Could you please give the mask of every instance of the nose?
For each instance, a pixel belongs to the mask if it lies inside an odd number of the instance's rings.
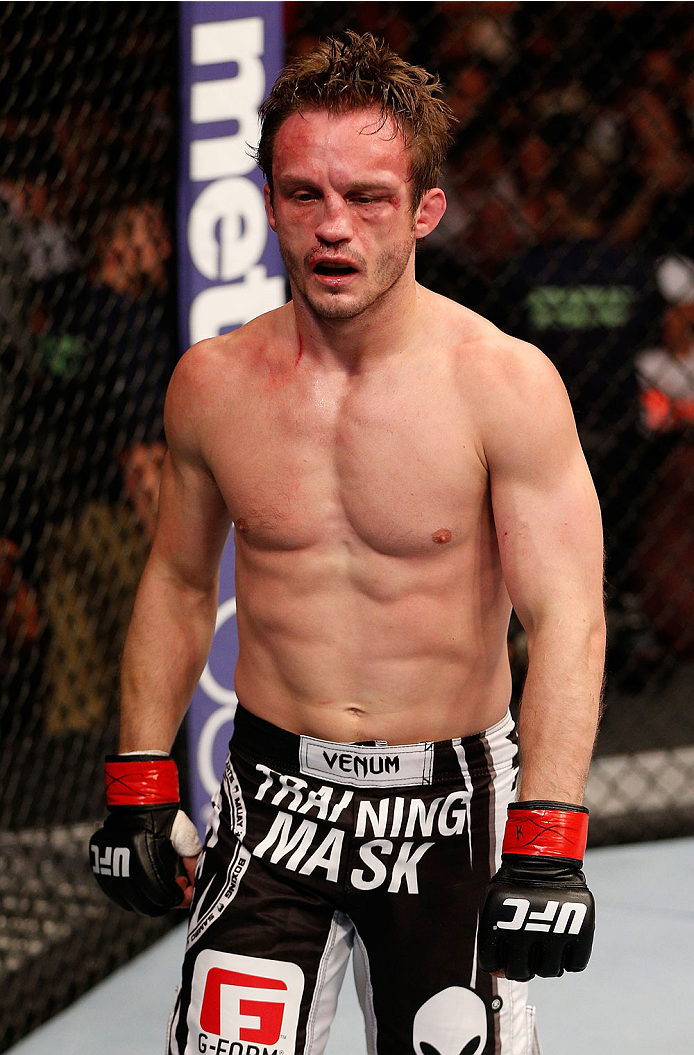
[[[316,236],[319,241],[325,244],[336,244],[349,241],[353,235],[352,222],[348,202],[336,195],[324,198],[322,212],[316,227]]]

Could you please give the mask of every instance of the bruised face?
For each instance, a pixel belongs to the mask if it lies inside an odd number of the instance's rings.
[[[279,129],[274,144],[272,196],[266,186],[266,207],[270,226],[277,234],[295,298],[300,296],[321,319],[348,319],[359,315],[390,292],[413,267],[414,243],[434,228],[445,206],[441,190],[427,191],[417,209],[412,209],[409,157],[403,139],[390,118],[380,130],[381,117],[377,109],[365,109],[336,114],[320,110],[291,115]]]

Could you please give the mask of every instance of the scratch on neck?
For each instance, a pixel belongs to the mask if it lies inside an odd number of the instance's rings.
[[[298,367],[304,352],[303,344],[301,336],[299,334],[299,350],[294,362],[294,367],[296,368]]]

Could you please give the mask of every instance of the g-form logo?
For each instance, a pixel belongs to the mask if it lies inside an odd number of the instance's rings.
[[[186,1054],[206,1052],[224,1052],[245,1055],[267,1049],[269,1055],[274,1048],[293,1052],[304,981],[303,971],[296,964],[204,949],[197,958],[193,978],[191,1003],[188,1015],[189,1037]]]
[[[240,1024],[238,1029],[239,1039],[253,1041],[268,1045],[274,1045],[280,1038],[285,1005],[283,997],[275,1002],[269,998],[274,995],[266,990],[277,990],[286,995],[287,985],[280,979],[256,976],[214,967],[207,975],[200,1019],[201,1028],[206,1032],[221,1035],[221,996],[223,987],[232,987],[235,997],[233,1001],[234,1011],[238,1007],[239,1023],[258,1018],[258,1027]],[[266,998],[259,1000],[249,999],[249,990],[262,992]]]
[[[574,935],[579,933],[587,912],[587,907],[584,903],[567,901],[560,906],[558,901],[548,900],[543,911],[530,911],[530,900],[523,898],[508,897],[504,899],[503,905],[514,908],[513,917],[509,920],[497,922],[498,928],[504,930],[521,930],[560,934],[568,933]]]

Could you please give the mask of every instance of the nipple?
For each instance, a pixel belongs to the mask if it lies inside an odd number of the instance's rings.
[[[247,533],[249,530],[249,525],[246,519],[240,518],[235,523],[237,531],[243,534]]]
[[[442,528],[432,534],[432,541],[437,544],[445,544],[451,541],[452,533],[448,528]]]

